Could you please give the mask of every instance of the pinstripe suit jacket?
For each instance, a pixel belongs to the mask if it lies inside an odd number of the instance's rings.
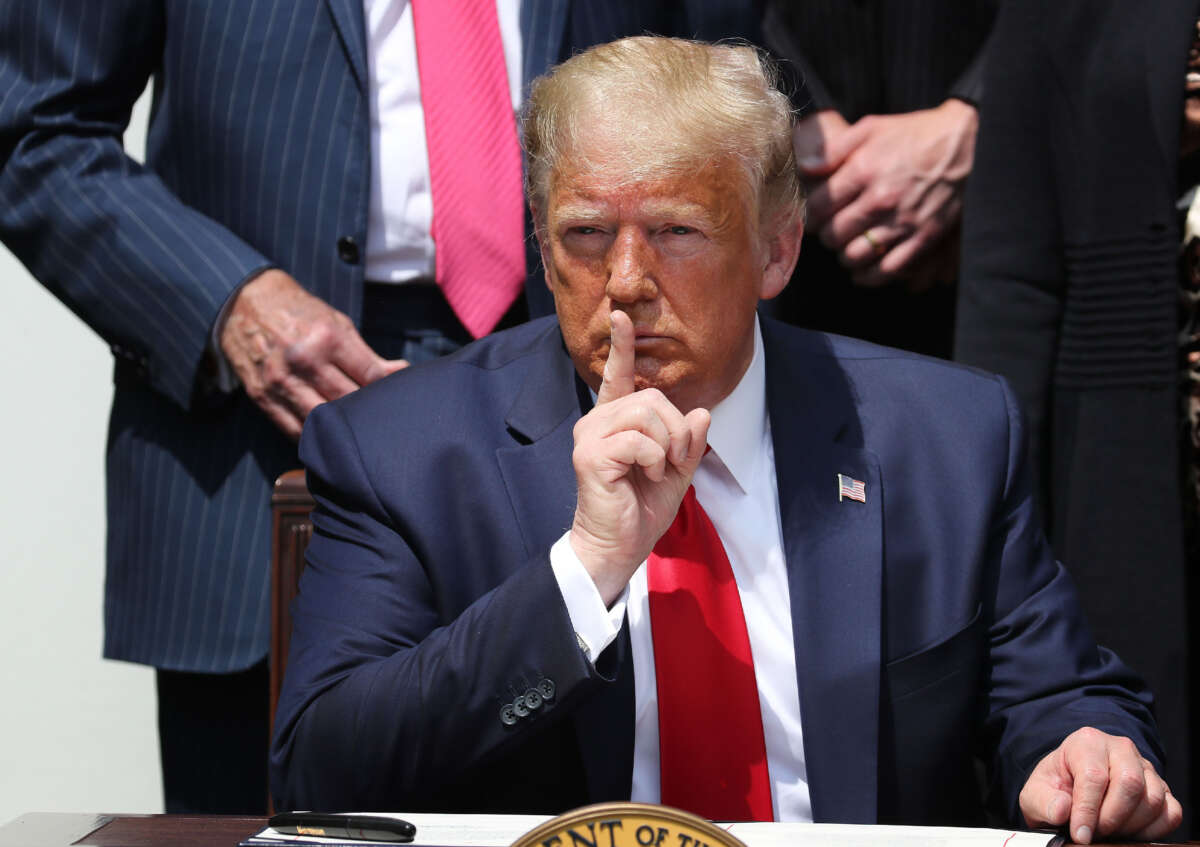
[[[196,390],[212,323],[226,299],[244,279],[271,265],[281,266],[328,303],[359,320],[364,267],[340,259],[336,244],[345,235],[365,244],[370,173],[365,31],[360,0],[8,0],[0,9],[0,237],[43,283],[109,343],[115,355],[115,392],[107,450],[108,516],[105,656],[181,670],[227,672],[249,666],[264,656],[268,645],[269,482],[298,459],[295,452],[241,393],[213,401]],[[579,47],[648,29],[699,35],[750,34],[739,2],[688,4],[530,0],[521,9],[526,79]],[[120,139],[133,103],[153,75],[154,96],[145,167],[124,156]]]

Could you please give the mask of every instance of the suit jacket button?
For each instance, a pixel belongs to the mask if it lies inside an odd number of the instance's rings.
[[[518,695],[511,705],[516,715],[523,718],[529,715],[529,709],[526,707],[524,695]]]
[[[507,726],[512,726],[517,722],[518,718],[516,713],[512,704],[505,704],[500,711],[500,715],[502,723]]]
[[[535,688],[531,688],[525,692],[523,700],[526,707],[529,711],[535,711],[543,705],[544,700],[540,692]]]
[[[544,678],[537,684],[537,689],[544,701],[549,701],[554,699],[556,688],[554,682],[548,678]]]
[[[358,264],[360,257],[360,252],[359,247],[355,239],[350,236],[343,236],[337,240],[337,253],[340,259],[344,262],[351,265]]]

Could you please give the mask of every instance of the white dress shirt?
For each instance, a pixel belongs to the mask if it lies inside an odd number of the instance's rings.
[[[812,821],[804,754],[787,570],[783,550],[773,449],[765,396],[765,367],[762,338],[756,322],[753,360],[734,391],[713,409],[708,441],[712,449],[703,459],[693,479],[696,494],[722,540],[734,574],[744,612],[756,673],[775,820]],[[635,680],[635,726],[632,800],[658,803],[660,799],[658,716],[655,673],[645,563],[635,573],[625,593],[608,610],[565,535],[552,547],[551,562],[575,630],[592,660],[617,637],[623,617],[628,616]],[[720,739],[696,739],[697,744],[720,743]]]
[[[418,277],[433,278],[436,250],[431,236],[432,204],[428,158],[411,5],[409,0],[363,0],[367,37],[371,155],[371,177],[365,265],[366,279],[376,282],[402,282]],[[497,9],[514,112],[519,108],[522,90],[521,69],[522,46],[519,22],[520,0],[497,0]]]

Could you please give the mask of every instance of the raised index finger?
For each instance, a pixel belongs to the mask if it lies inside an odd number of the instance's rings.
[[[597,404],[602,404],[634,393],[634,366],[635,360],[634,331],[631,319],[625,312],[615,310],[611,313],[610,350],[605,366],[601,385],[597,397]]]

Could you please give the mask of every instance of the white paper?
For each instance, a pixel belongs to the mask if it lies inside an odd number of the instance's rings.
[[[749,847],[1048,847],[1053,837],[1049,834],[985,828],[844,825],[838,824],[773,823],[726,823],[720,825]],[[401,813],[386,815],[375,816],[400,818],[416,825],[416,836],[410,847],[507,847],[523,835],[552,817],[536,815],[492,815]],[[310,836],[288,836],[267,828],[256,836],[254,840],[286,842],[292,841],[365,844],[381,847],[382,842],[349,842],[344,839],[326,839]]]

